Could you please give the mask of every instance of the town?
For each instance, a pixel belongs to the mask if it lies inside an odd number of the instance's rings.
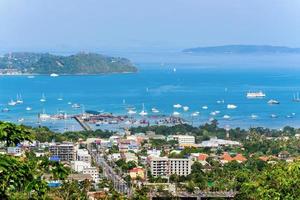
[[[92,131],[57,133],[52,132],[45,127],[33,128],[16,125],[5,122],[0,122],[1,160],[11,160],[22,163],[34,161],[35,168],[31,171],[37,170],[39,176],[35,179],[44,183],[45,192],[38,191],[42,188],[32,187],[30,193],[31,197],[42,195],[51,199],[71,199],[67,195],[74,195],[75,199],[170,199],[259,199],[264,196],[256,189],[266,187],[260,181],[264,180],[275,193],[279,188],[272,188],[273,181],[280,181],[276,171],[289,174],[289,178],[296,183],[299,179],[293,179],[297,174],[298,169],[300,130],[289,127],[279,130],[272,130],[261,128],[255,128],[247,130],[219,128],[216,120],[209,124],[205,124],[199,127],[193,127],[189,125],[136,127],[119,132],[104,131],[100,130]],[[17,192],[10,186],[0,190],[1,196],[22,195],[29,195],[29,193],[21,194],[21,187]],[[5,163],[0,164],[0,175],[11,177],[13,173],[8,171],[12,166],[7,167]],[[272,174],[271,180],[267,180],[264,176],[269,176],[268,172]],[[16,172],[21,169],[15,168],[10,169]],[[9,184],[3,182],[7,179],[1,179],[1,184]],[[30,184],[36,180],[27,180]],[[15,177],[22,180],[26,177]],[[22,187],[26,187],[26,184],[22,183]],[[295,187],[291,185],[291,190]]]

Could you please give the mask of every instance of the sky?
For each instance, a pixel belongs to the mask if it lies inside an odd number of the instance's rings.
[[[93,50],[127,50],[138,51],[175,50],[193,47],[232,44],[260,44],[279,45],[295,47],[300,47],[300,1],[296,0],[0,0],[0,51],[64,51]]]

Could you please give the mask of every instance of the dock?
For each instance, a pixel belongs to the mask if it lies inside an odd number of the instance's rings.
[[[79,119],[81,118],[77,116],[73,116],[73,117],[80,125],[85,131],[92,131],[92,128],[85,122],[81,119]]]

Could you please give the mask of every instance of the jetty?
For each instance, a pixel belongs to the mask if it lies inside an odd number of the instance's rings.
[[[83,120],[78,116],[73,116],[73,117],[80,125],[85,131],[92,131],[92,128]]]

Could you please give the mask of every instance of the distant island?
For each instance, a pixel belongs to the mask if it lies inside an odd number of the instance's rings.
[[[16,53],[12,53],[6,54],[0,57],[0,73],[5,75],[32,74],[53,74],[51,73],[60,74],[92,74],[115,73],[123,73],[136,72],[137,68],[126,58],[114,57],[105,56],[100,54],[94,53],[80,53],[73,55],[67,56],[55,55],[47,53],[39,53],[20,52]]]
[[[216,46],[200,47],[185,49],[182,51],[186,53],[209,54],[266,54],[287,53],[300,53],[300,48],[293,48],[281,46],[261,45],[225,45],[223,46]]]

